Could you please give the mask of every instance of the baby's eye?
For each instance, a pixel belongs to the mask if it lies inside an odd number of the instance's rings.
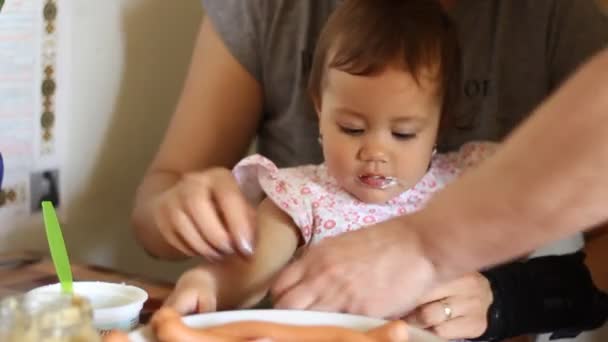
[[[399,140],[407,140],[412,139],[416,137],[416,134],[414,133],[408,133],[392,132],[393,137]]]
[[[340,130],[344,133],[346,134],[355,136],[360,135],[363,133],[364,133],[364,129],[355,128],[347,127],[339,125]]]

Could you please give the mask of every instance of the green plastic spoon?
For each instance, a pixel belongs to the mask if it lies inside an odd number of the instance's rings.
[[[53,262],[63,293],[69,294],[73,294],[73,282],[71,268],[61,229],[52,202],[48,201],[42,201],[42,207],[43,215],[47,239],[49,246]]]

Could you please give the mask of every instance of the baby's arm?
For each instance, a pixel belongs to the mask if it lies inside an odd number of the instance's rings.
[[[290,260],[294,254],[300,240],[300,234],[298,229],[291,218],[274,204],[270,199],[266,198],[258,207],[257,218],[256,244],[253,257],[245,258],[239,255],[232,255],[216,263],[200,266],[185,273],[178,282],[167,303],[183,313],[187,311],[207,311],[211,310],[253,306],[263,298],[267,292],[271,280]]]

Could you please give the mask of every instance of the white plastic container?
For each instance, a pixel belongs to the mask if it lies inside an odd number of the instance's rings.
[[[73,287],[75,294],[86,298],[90,301],[93,311],[93,323],[96,329],[103,333],[110,330],[118,330],[129,331],[136,327],[139,323],[139,316],[144,303],[148,298],[148,294],[142,289],[137,287],[124,284],[103,282],[74,282]],[[60,284],[53,284],[31,290],[29,294],[34,294],[49,292],[56,293],[61,291]]]

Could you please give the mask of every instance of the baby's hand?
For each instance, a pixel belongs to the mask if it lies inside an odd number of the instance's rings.
[[[217,309],[217,299],[216,282],[214,276],[207,270],[201,267],[197,267],[185,272],[179,279],[174,289],[163,305],[172,308],[183,315],[214,311]]]

